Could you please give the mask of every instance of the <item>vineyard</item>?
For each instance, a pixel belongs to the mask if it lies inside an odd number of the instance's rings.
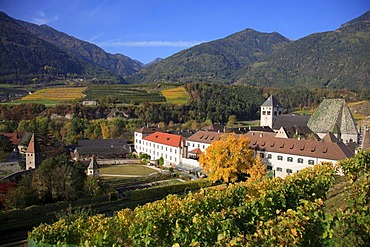
[[[35,92],[26,96],[21,99],[16,101],[16,102],[21,103],[38,103],[48,105],[56,105],[54,104],[69,102],[74,101],[80,99],[84,96],[83,92],[84,92],[86,88],[84,87],[72,87],[66,88],[62,87],[64,88],[47,88],[35,91]]]
[[[96,98],[102,100],[107,97],[108,97],[117,102],[132,104],[138,104],[144,102],[165,102],[166,98],[161,94],[161,90],[175,87],[174,85],[156,85],[127,84],[123,85],[94,85],[89,87],[85,92],[87,98]]]
[[[232,184],[223,189],[205,189],[195,194],[190,193],[184,198],[172,195],[162,200],[140,206],[133,210],[125,209],[118,212],[113,217],[77,215],[62,218],[53,224],[43,224],[33,230],[29,235],[30,241],[35,243],[68,244],[96,246],[349,246],[365,246],[370,240],[370,212],[369,207],[370,167],[370,153],[361,152],[353,158],[341,162],[341,167],[349,182],[346,192],[345,207],[340,210],[327,211],[325,201],[328,191],[335,184],[337,168],[328,163],[323,163],[301,171],[284,179],[274,178],[265,178],[256,182]]]
[[[189,98],[188,94],[187,93],[184,88],[184,87],[181,86],[181,87],[172,88],[172,89],[163,90],[162,93],[165,98],[166,98],[167,102],[179,105],[183,105],[187,103]]]

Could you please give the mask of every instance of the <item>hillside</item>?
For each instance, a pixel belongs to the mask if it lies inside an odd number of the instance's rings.
[[[338,29],[334,31],[313,34],[286,45],[261,61],[250,66],[238,82],[256,85],[277,86],[292,86],[301,85],[309,87],[332,88],[370,89],[369,79],[370,75],[370,66],[369,62],[370,52],[370,10],[367,13],[343,25]]]
[[[291,42],[288,39],[277,33],[263,33],[255,31],[251,29],[246,30],[233,34],[225,38],[201,44],[180,52],[172,56],[142,70],[138,73],[127,79],[129,82],[144,83],[148,83],[168,81],[177,82],[200,82],[198,81],[212,82],[231,83],[235,81],[240,70],[260,60],[264,55],[269,54],[281,47]]]
[[[363,15],[343,25],[338,30],[321,33],[315,33],[296,41],[291,41],[277,33],[262,33],[249,29],[243,31],[218,40],[201,44],[173,55],[154,65],[146,68],[128,78],[128,82],[144,82],[148,83],[169,81],[174,82],[197,82],[201,81],[227,83],[247,84],[251,85],[280,87],[303,86],[313,88],[320,88],[370,89],[369,79],[370,75],[370,11]]]
[[[102,49],[95,45],[68,35],[62,32],[60,32],[46,25],[38,25],[18,20],[17,22],[29,31],[40,38],[58,47],[72,56],[76,57],[91,64],[108,70],[123,77],[130,75],[140,70],[144,66],[141,63],[121,54],[114,54],[107,53]]]
[[[33,35],[26,30],[5,14],[0,11],[0,32],[2,38],[0,44],[0,58],[1,62],[0,73],[0,81],[4,82],[8,82],[13,80],[22,81],[30,79],[35,75],[51,76],[56,75],[77,74],[81,74],[85,71],[83,65],[78,61],[72,58],[66,53],[55,46]]]
[[[96,46],[59,32],[47,26],[41,26],[13,19],[4,13],[0,11],[0,30],[2,39],[0,45],[0,57],[1,61],[0,72],[0,83],[23,83],[21,84],[47,83],[54,80],[63,79],[67,79],[84,78],[95,83],[111,83],[124,82],[123,77],[137,71],[141,68],[142,64],[127,57],[120,54],[113,55],[105,52],[100,48]]]

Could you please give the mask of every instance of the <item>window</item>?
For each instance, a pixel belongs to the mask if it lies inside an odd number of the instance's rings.
[[[278,158],[277,156],[278,160],[283,160],[283,157],[279,155],[278,154]]]
[[[272,166],[267,166],[266,170],[267,168],[267,171],[271,171],[272,170]]]
[[[262,115],[266,115],[266,111],[264,111],[263,110]]]
[[[281,167],[277,167],[276,170],[278,172],[282,172],[282,168]]]
[[[272,154],[268,154],[267,157],[269,159],[273,158],[272,157]]]
[[[260,157],[261,159],[265,157],[264,153],[260,153]]]
[[[302,158],[298,158],[298,163],[303,163],[303,159]]]
[[[291,157],[287,157],[287,161],[289,162],[293,162],[293,158]]]
[[[286,169],[286,173],[291,174],[293,173],[292,169]]]
[[[267,115],[271,115],[271,111],[267,111]]]
[[[310,165],[314,165],[314,160],[308,160],[308,164]]]

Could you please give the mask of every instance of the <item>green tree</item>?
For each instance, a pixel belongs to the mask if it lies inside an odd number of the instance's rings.
[[[42,162],[40,166],[35,172],[33,176],[32,182],[32,186],[37,193],[38,197],[41,201],[46,202],[64,200],[72,200],[77,198],[82,193],[84,180],[86,176],[82,164],[78,162],[74,162],[70,161],[66,155],[62,155],[55,157],[46,159]]]
[[[199,164],[208,175],[211,180],[215,181],[222,180],[226,182],[234,182],[246,176],[255,162],[254,151],[249,148],[249,139],[241,135],[237,136],[234,134],[230,134],[217,141],[213,142],[199,158]]]
[[[235,115],[231,115],[228,117],[227,128],[232,128],[237,120],[237,117]]]
[[[100,185],[98,179],[93,176],[88,176],[84,182],[83,190],[86,196],[91,197],[97,196],[101,194],[102,192],[101,186]]]

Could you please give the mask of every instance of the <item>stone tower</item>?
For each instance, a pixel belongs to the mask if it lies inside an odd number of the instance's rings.
[[[261,106],[261,111],[260,126],[268,126],[272,128],[277,116],[279,116],[283,114],[283,107],[279,101],[273,96],[271,95]]]
[[[36,139],[35,134],[32,134],[32,136],[29,143],[25,155],[26,153],[26,169],[33,169],[37,168],[40,164],[42,159],[41,154],[41,150]]]
[[[87,169],[87,175],[90,176],[98,177],[99,175],[98,165],[94,154],[91,158],[91,160]]]

